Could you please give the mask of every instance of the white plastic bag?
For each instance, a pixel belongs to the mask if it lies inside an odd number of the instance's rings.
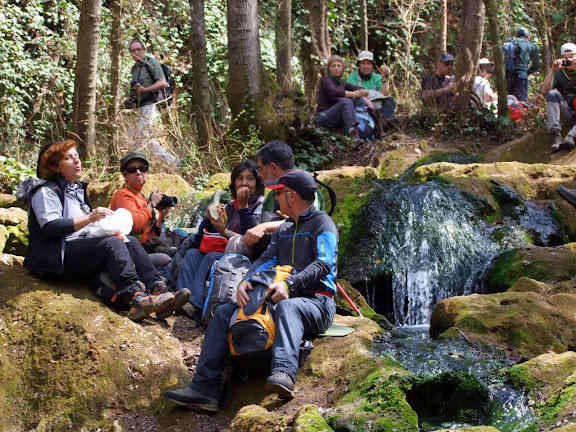
[[[119,208],[110,215],[96,222],[91,223],[87,225],[81,230],[80,237],[91,238],[105,237],[110,236],[119,235],[123,240],[127,241],[125,237],[127,235],[132,231],[133,223],[133,218],[131,213],[127,210],[123,208]]]

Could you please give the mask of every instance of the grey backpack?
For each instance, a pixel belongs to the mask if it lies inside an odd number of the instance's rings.
[[[210,321],[214,314],[215,309],[221,304],[236,303],[236,289],[250,268],[251,263],[250,259],[243,255],[234,253],[230,253],[223,256],[212,265],[209,277],[209,281],[205,297],[202,314],[202,321],[206,324]]]

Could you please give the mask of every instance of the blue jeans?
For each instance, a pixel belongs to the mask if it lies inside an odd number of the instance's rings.
[[[194,306],[202,309],[204,301],[204,291],[206,279],[208,278],[212,264],[223,256],[223,253],[217,252],[213,252],[206,254],[197,249],[192,248],[188,250],[181,265],[176,284],[177,291],[183,288],[188,288],[191,293],[189,302]]]
[[[506,77],[508,90],[508,94],[516,96],[519,101],[526,101],[528,97],[528,79],[519,77],[518,73],[514,72],[506,72]]]
[[[295,380],[298,370],[298,361],[300,346],[304,336],[313,337],[326,330],[332,323],[336,309],[334,299],[318,294],[314,297],[297,297],[284,300],[277,304],[275,313],[276,329],[276,336],[272,348],[272,372],[285,372]],[[190,387],[208,397],[219,399],[221,394],[222,372],[230,351],[227,336],[231,318],[237,308],[236,304],[226,304],[218,307],[213,318],[210,322],[206,331],[200,357]]]

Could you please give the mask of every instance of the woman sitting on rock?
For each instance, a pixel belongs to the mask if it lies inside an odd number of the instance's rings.
[[[200,226],[194,241],[196,247],[187,250],[179,269],[176,284],[178,291],[187,288],[191,291],[190,302],[194,308],[185,309],[188,315],[196,319],[200,318],[199,314],[203,305],[204,285],[212,264],[222,256],[228,239],[237,235],[243,235],[246,231],[259,223],[264,199],[264,186],[258,174],[258,168],[253,162],[245,161],[233,168],[231,175],[231,183],[229,187],[234,200],[225,206],[220,207],[218,218],[214,218],[209,210]]]
[[[172,313],[175,300],[174,294],[166,292],[166,284],[157,272],[139,241],[132,237],[127,237],[127,242],[115,236],[90,237],[83,228],[108,216],[113,211],[102,207],[91,209],[86,192],[87,183],[79,182],[82,172],[82,166],[77,150],[77,144],[71,139],[44,147],[40,152],[37,169],[38,180],[27,181],[22,185],[20,194],[28,201],[29,252],[23,264],[33,273],[39,276],[75,280],[95,277],[104,272],[108,273],[116,289],[112,295],[102,297],[107,303],[119,309],[129,309],[128,318],[139,322],[153,312],[160,319]]]
[[[318,101],[317,110],[314,119],[315,123],[319,126],[334,129],[343,128],[348,135],[355,137],[359,137],[359,132],[356,127],[357,123],[354,101],[362,98],[368,96],[368,91],[358,86],[348,83],[343,80],[343,75],[345,67],[344,60],[338,56],[334,55],[329,57],[327,64],[327,75],[321,79],[318,94]]]

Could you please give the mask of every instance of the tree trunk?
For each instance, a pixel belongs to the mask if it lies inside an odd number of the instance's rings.
[[[277,72],[277,80],[278,84],[283,90],[287,90],[292,87],[291,65],[292,49],[292,21],[291,17],[292,9],[292,0],[278,0],[278,6],[276,28]]]
[[[484,4],[482,0],[464,0],[460,30],[459,51],[456,57],[456,88],[455,109],[459,112],[464,111],[468,106],[476,72],[476,68],[481,52],[483,38],[485,9]]]
[[[441,24],[440,33],[440,52],[447,52],[447,38],[448,24],[447,26],[448,20],[448,8],[447,4],[448,0],[442,0]]]
[[[505,75],[505,65],[502,47],[502,42],[498,20],[498,3],[494,0],[484,0],[486,8],[486,13],[488,20],[489,37],[492,44],[492,50],[494,58],[495,68],[495,75],[498,98],[498,112],[499,116],[507,116],[507,85]]]
[[[311,105],[315,103],[318,84],[321,78],[326,59],[330,56],[330,44],[328,31],[327,12],[327,0],[304,0],[304,8],[308,11],[307,15],[307,31],[305,35],[302,39],[301,57],[303,66],[305,82],[305,93],[308,100]]]
[[[100,19],[100,0],[82,0],[80,19],[77,41],[77,60],[75,74],[75,86],[73,122],[75,131],[80,140],[79,145],[80,152],[83,156],[95,154],[95,128],[96,120],[95,115],[96,101],[99,33]]]
[[[368,30],[368,13],[367,0],[361,0],[361,38],[360,36],[361,48],[363,50],[368,50],[369,31]]]
[[[209,76],[207,64],[207,52],[205,34],[205,4],[204,0],[190,0],[191,26],[191,55],[194,60],[192,63],[192,77],[193,87],[192,110],[195,114],[195,119],[197,130],[200,150],[209,148],[209,144],[212,136],[212,114],[213,110],[210,98],[210,89]]]
[[[227,94],[230,107],[235,120],[239,121],[238,125],[241,130],[246,131],[248,124],[254,122],[255,98],[261,93],[262,85],[262,69],[260,53],[258,15],[258,0],[228,0],[227,16],[228,28],[228,44],[229,80]],[[242,119],[239,118],[242,113]]]
[[[110,116],[112,121],[116,121],[119,110],[121,97],[120,92],[121,59],[122,47],[122,31],[121,27],[122,23],[122,13],[121,0],[113,0],[111,5],[112,17],[112,24],[110,36],[111,50],[111,61],[110,80],[112,100],[110,111]]]

